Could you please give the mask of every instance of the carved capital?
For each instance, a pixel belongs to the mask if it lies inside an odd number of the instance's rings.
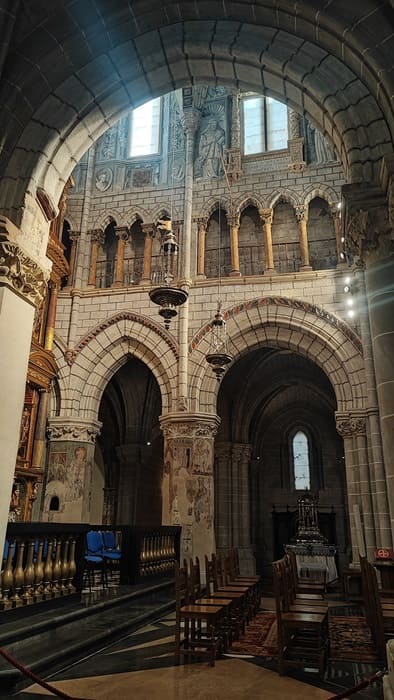
[[[166,439],[182,438],[209,437],[214,438],[217,432],[220,422],[218,416],[207,414],[188,414],[179,412],[165,415],[160,418],[160,423],[163,434]]]
[[[123,227],[115,227],[114,230],[115,234],[119,240],[125,241],[126,242],[129,238],[129,231],[127,227],[125,226],[121,226]]]
[[[44,270],[33,260],[14,242],[9,241],[7,236],[0,231],[0,285],[7,286],[34,306],[39,307],[44,297],[49,276],[49,272]]]
[[[251,445],[247,444],[242,444],[236,443],[232,445],[232,456],[235,461],[245,464],[249,462],[252,453],[252,449]]]
[[[392,245],[394,240],[394,230],[390,220],[389,199],[378,186],[370,185],[355,184],[343,186],[344,211],[343,215],[345,244],[346,250],[353,255],[358,255],[364,259],[374,255],[376,259],[380,259],[391,253],[393,249]]]
[[[75,243],[80,239],[81,235],[82,234],[78,231],[70,231],[69,233],[69,237],[72,242]]]
[[[269,208],[261,208],[263,209],[259,209],[259,215],[261,220],[263,224],[272,224],[273,222],[273,209]]]
[[[344,438],[357,436],[358,435],[366,435],[366,430],[367,420],[365,414],[342,414],[336,413],[336,427],[339,434]]]
[[[295,212],[296,218],[298,222],[305,221],[307,221],[308,217],[308,210],[307,206],[303,205],[296,205],[295,208]]]
[[[104,232],[100,229],[94,229],[89,232],[92,244],[96,243],[99,244],[103,244],[104,240]]]
[[[149,237],[154,237],[155,233],[155,227],[153,223],[145,223],[141,225],[142,230],[146,237],[151,236]]]
[[[228,224],[231,228],[239,228],[240,226],[240,216],[239,212],[228,212],[227,216],[227,220]]]
[[[48,436],[51,442],[56,441],[95,443],[97,437],[101,431],[102,423],[97,421],[85,421],[78,419],[68,421],[64,418],[59,418],[58,417],[50,419],[47,431]]]

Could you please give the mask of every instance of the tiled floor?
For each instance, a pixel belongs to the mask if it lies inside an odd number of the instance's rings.
[[[341,663],[336,662],[329,665],[323,682],[314,672],[303,672],[282,677],[275,671],[275,661],[256,657],[240,658],[227,657],[217,661],[213,669],[205,663],[174,666],[174,613],[169,615],[131,634],[108,647],[47,679],[50,683],[73,698],[97,700],[248,700],[255,697],[267,700],[298,700],[331,698],[376,672],[377,667],[369,664]],[[15,695],[20,700],[36,700],[50,693],[34,685]],[[383,696],[381,687],[375,685],[351,697],[374,700],[380,700]],[[270,607],[270,600],[264,602],[264,607]]]

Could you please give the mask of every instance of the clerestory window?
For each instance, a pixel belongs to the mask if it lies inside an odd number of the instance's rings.
[[[142,105],[131,112],[130,119],[129,142],[129,157],[144,157],[159,153],[160,132],[161,98],[156,98]]]
[[[242,103],[243,139],[243,149],[244,155],[251,155],[269,151],[283,149],[287,148],[288,134],[288,128],[287,109],[286,105],[270,97],[266,97],[256,95],[243,98]]]
[[[309,451],[309,443],[307,435],[303,431],[299,430],[295,434],[292,439],[292,461],[294,484],[295,490],[301,490],[305,491],[310,489],[310,474]]]

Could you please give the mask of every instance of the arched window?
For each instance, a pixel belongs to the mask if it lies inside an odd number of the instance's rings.
[[[269,151],[283,149],[287,148],[288,132],[287,113],[287,109],[286,105],[270,97],[266,97],[255,95],[243,98],[242,103],[243,143],[243,149],[244,155],[251,155]]]
[[[59,501],[59,497],[57,496],[52,496],[50,503],[49,510],[52,511],[59,511],[60,502]]]
[[[161,98],[156,98],[148,102],[133,110],[130,117],[129,157],[143,157],[159,153],[160,120],[161,106]]]
[[[309,443],[307,435],[299,429],[292,438],[292,467],[295,490],[310,490],[310,474],[309,451]]]

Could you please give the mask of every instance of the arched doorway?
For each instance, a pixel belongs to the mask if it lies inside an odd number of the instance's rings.
[[[119,369],[106,386],[100,405],[99,418],[102,424],[101,434],[97,441],[95,460],[96,464],[102,462],[104,469],[104,487],[102,501],[103,521],[107,524],[124,524],[155,525],[161,524],[161,486],[163,454],[163,447],[158,418],[161,412],[161,397],[159,387],[151,371],[142,361],[132,357]],[[94,478],[93,480],[93,499],[94,497]]]
[[[297,499],[306,488],[319,497],[319,514],[321,531],[337,548],[340,561],[344,561],[349,543],[349,533],[343,441],[337,432],[335,422],[336,400],[333,389],[326,375],[314,362],[294,352],[273,347],[261,347],[248,352],[237,361],[222,381],[218,396],[218,412],[221,422],[215,446],[216,535],[218,548],[224,550],[231,544],[247,550],[250,542],[258,572],[268,576],[272,560],[283,555],[283,547],[295,533],[295,519],[290,516],[297,511]],[[295,436],[302,436],[306,447],[303,480],[297,480],[295,444]],[[252,553],[245,551],[245,558]]]

